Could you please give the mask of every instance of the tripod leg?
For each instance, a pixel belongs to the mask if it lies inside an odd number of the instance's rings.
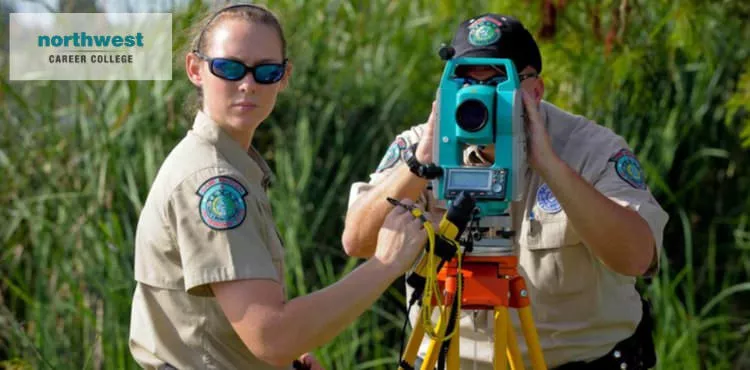
[[[508,318],[508,329],[506,330],[508,347],[507,348],[507,356],[509,360],[510,366],[512,370],[525,370],[525,368],[518,344],[517,338],[509,317]],[[510,313],[508,310],[508,316]]]
[[[531,359],[531,368],[535,370],[547,370],[547,366],[544,361],[544,356],[542,356],[542,348],[539,342],[539,337],[537,336],[536,329],[534,326],[534,319],[531,314],[531,307],[527,306],[518,309],[518,314],[521,319],[521,327],[523,330],[523,335],[526,339],[526,344],[529,349],[529,356]]]
[[[459,313],[456,313],[456,324],[453,335],[450,340],[450,343],[447,358],[447,370],[460,370],[460,359],[459,350],[460,336]]]
[[[511,307],[517,307],[523,333],[527,346],[533,370],[547,370],[546,364],[543,355],[535,326],[531,309],[531,303],[525,283],[525,281],[522,276],[517,276],[510,282],[511,292]]]
[[[506,332],[509,326],[509,319],[507,307],[501,306],[496,306],[494,310],[494,337],[495,341],[494,352],[494,370],[507,370],[507,358],[505,354],[507,346],[508,335]]]
[[[414,365],[418,353],[419,347],[424,336],[424,328],[421,320],[417,320],[415,325],[409,338],[406,348],[404,352],[399,370],[406,370],[403,366],[404,362],[405,363],[410,366]],[[428,307],[422,306],[420,309],[420,315],[417,317],[422,318],[422,310],[429,309],[430,311],[433,307]]]
[[[437,361],[441,345],[444,339],[449,320],[452,310],[449,308],[444,310],[437,323],[437,332],[436,338],[430,338],[426,355],[422,366],[422,370],[430,370],[434,369]]]
[[[524,336],[525,337],[533,370],[547,370],[546,364],[543,356],[536,329],[534,324],[530,306],[526,306],[518,309],[522,328]]]

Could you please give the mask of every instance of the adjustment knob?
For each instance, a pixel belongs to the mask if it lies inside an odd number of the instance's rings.
[[[443,44],[440,49],[438,53],[441,58],[441,59],[446,60],[452,59],[455,54],[455,49],[451,46]]]

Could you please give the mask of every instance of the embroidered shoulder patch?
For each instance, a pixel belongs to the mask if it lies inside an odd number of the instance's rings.
[[[406,141],[402,136],[398,136],[389,147],[385,155],[382,159],[375,172],[381,172],[395,165],[401,156],[403,151],[408,146]]]
[[[639,189],[645,189],[646,187],[644,175],[640,163],[633,154],[633,153],[626,149],[622,149],[609,159],[609,161],[614,163],[615,170],[619,177],[633,187]]]
[[[199,210],[202,221],[211,228],[217,230],[226,230],[234,228],[242,224],[245,219],[247,211],[244,197],[247,195],[247,191],[243,185],[236,180],[228,176],[215,176],[204,182],[199,188],[196,193],[201,196],[199,206]]]
[[[545,212],[552,214],[560,212],[562,208],[559,202],[556,198],[547,184],[546,183],[539,187],[536,194],[538,206]]]

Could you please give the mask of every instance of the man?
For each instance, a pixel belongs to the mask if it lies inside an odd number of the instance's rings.
[[[648,308],[635,288],[636,277],[654,273],[658,267],[663,231],[668,217],[647,188],[640,165],[623,138],[587,119],[566,112],[543,100],[542,61],[537,44],[521,22],[509,16],[485,14],[460,23],[452,43],[456,57],[508,58],[513,62],[518,72],[526,115],[528,172],[524,198],[511,206],[519,254],[519,271],[526,280],[532,303],[533,316],[547,366],[562,369],[619,369],[650,368],[655,361]],[[421,164],[431,163],[436,106],[433,102],[433,111],[426,123],[413,127],[397,136],[368,183],[355,183],[352,187],[342,242],[349,256],[366,257],[372,254],[378,229],[390,207],[385,197],[415,199],[439,218],[446,206],[435,199],[426,180],[408,167],[401,157],[410,150]],[[493,352],[491,311],[462,312],[460,346],[461,368],[491,369]],[[469,83],[491,83],[504,72],[487,66],[476,66],[459,73]],[[463,153],[466,165],[490,165],[494,160],[494,148],[469,146]],[[517,315],[511,310],[516,334],[520,333]],[[529,363],[524,340],[519,339],[523,357]],[[410,312],[412,324],[416,322],[416,312]],[[424,356],[426,339],[419,351]]]

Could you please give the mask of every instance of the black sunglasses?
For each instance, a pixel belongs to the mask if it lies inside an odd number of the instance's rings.
[[[480,80],[472,78],[467,76],[453,78],[462,84],[476,85],[477,84],[482,85],[486,85],[495,86],[507,80],[507,77],[504,75],[499,75],[490,78],[486,80]],[[532,78],[538,77],[538,73],[533,72],[531,73],[519,74],[519,82],[522,82],[527,79]]]
[[[458,77],[454,79],[459,82],[463,85],[467,84],[472,85],[486,85],[495,86],[507,80],[507,76],[501,75],[503,76],[495,76],[490,78],[486,80],[479,80],[468,76],[464,77]]]
[[[211,58],[195,50],[193,52],[200,58],[208,62],[210,72],[214,75],[220,78],[231,81],[237,81],[242,79],[247,73],[251,73],[255,81],[260,84],[272,84],[278,82],[283,78],[286,69],[287,59],[285,59],[280,63],[263,63],[252,66],[246,66],[243,62],[229,58]]]

